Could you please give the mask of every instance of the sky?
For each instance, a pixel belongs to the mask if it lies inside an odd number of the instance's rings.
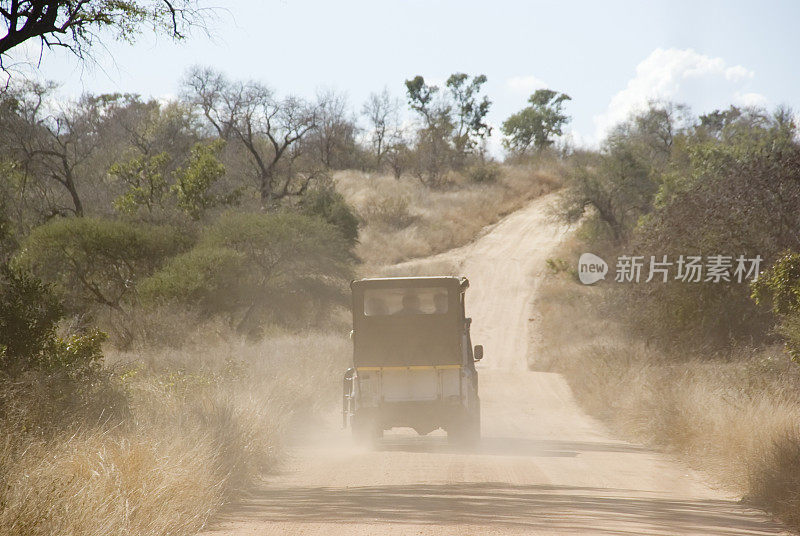
[[[453,72],[487,75],[486,91],[493,103],[488,120],[496,129],[490,146],[499,154],[499,125],[511,114],[525,106],[527,98],[535,89],[545,87],[570,94],[568,136],[576,145],[597,146],[609,128],[654,98],[688,104],[697,115],[732,105],[790,106],[800,111],[800,76],[796,56],[800,48],[800,1],[642,1],[580,0],[569,1],[377,0],[351,1],[309,0],[200,0],[202,5],[217,8],[207,22],[211,35],[196,31],[182,43],[144,33],[134,45],[106,39],[106,48],[95,50],[96,64],[82,65],[63,52],[46,52],[36,75],[60,83],[62,96],[73,99],[83,92],[126,92],[166,99],[179,93],[184,72],[193,65],[210,66],[233,78],[262,81],[279,93],[312,97],[323,88],[345,92],[356,112],[369,94],[386,88],[404,100],[404,80],[419,74],[439,85]],[[38,47],[28,46],[18,52],[16,61],[38,58]]]

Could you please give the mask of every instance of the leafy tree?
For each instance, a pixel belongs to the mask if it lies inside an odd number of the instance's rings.
[[[437,103],[436,96],[439,91],[437,86],[426,84],[422,76],[418,75],[411,79],[405,81],[409,105],[412,110],[416,112],[424,118],[426,128],[438,121],[441,116],[449,117],[451,111],[449,106],[441,103]]]
[[[539,151],[554,144],[553,136],[561,136],[563,127],[570,119],[562,110],[565,102],[572,99],[567,95],[548,89],[538,89],[528,99],[530,105],[506,119],[501,127],[502,133],[507,137],[503,142],[506,149],[518,153],[523,154],[532,147]]]
[[[579,221],[589,212],[600,222],[605,230],[609,231],[614,241],[618,242],[626,238],[642,214],[650,211],[657,186],[652,182],[646,165],[640,161],[622,145],[611,153],[601,154],[579,152],[573,155],[571,168],[566,177],[568,187],[562,199],[562,213],[566,220],[573,223]]]
[[[231,248],[207,244],[201,244],[194,248],[169,260],[165,266],[151,277],[142,281],[137,287],[138,295],[145,304],[153,304],[161,302],[176,302],[186,306],[194,306],[209,315],[218,314],[236,314],[252,297],[252,288],[246,283],[252,275],[247,273],[248,263],[245,255]]]
[[[420,117],[422,124],[418,132],[417,148],[417,175],[430,186],[440,186],[442,177],[450,158],[452,151],[450,140],[454,129],[451,104],[442,99],[436,99],[440,89],[436,86],[426,84],[423,76],[418,76],[405,82],[406,86],[409,105]]]
[[[453,140],[456,154],[460,161],[480,143],[491,135],[491,127],[485,122],[491,103],[487,96],[479,99],[479,94],[483,85],[487,80],[486,75],[478,75],[469,80],[469,76],[463,73],[454,73],[448,78],[446,85],[450,92],[453,102],[455,130],[453,134]]]
[[[769,305],[776,315],[800,314],[800,253],[787,252],[777,260],[769,269],[764,271],[751,286],[753,299],[760,305]]]
[[[679,192],[691,190],[695,184],[720,175],[733,174],[745,163],[766,154],[791,153],[795,144],[794,140],[796,129],[791,111],[780,107],[771,115],[765,110],[757,108],[738,108],[733,106],[726,110],[718,110],[702,116],[694,126],[677,130],[670,151],[669,161],[664,165],[664,151],[656,152],[652,160],[659,169],[663,170],[658,193],[655,200],[656,207],[667,205]]]
[[[241,196],[241,190],[236,190],[227,194],[219,194],[214,192],[214,186],[225,174],[225,167],[217,158],[216,154],[225,146],[222,140],[209,144],[199,143],[192,148],[190,157],[186,167],[178,169],[175,173],[176,182],[172,189],[177,194],[178,206],[197,221],[207,209],[217,206],[235,204]]]
[[[170,158],[165,151],[152,156],[142,156],[114,164],[109,168],[109,175],[124,183],[127,188],[126,192],[115,199],[113,203],[115,209],[123,213],[134,214],[143,206],[151,216],[155,208],[161,207],[169,189],[164,170],[166,165]]]
[[[646,111],[633,114],[629,119],[613,128],[604,141],[600,154],[579,152],[572,158],[573,166],[566,179],[570,187],[562,199],[564,214],[568,220],[574,222],[583,217],[588,209],[593,210],[596,218],[611,234],[614,240],[618,242],[627,238],[642,216],[649,214],[654,208],[660,188],[664,188],[665,182],[682,180],[686,175],[686,166],[675,147],[676,143],[681,145],[685,132],[680,123],[686,112],[685,106],[668,103],[651,102]]]
[[[739,254],[749,259],[761,256],[763,265],[768,265],[787,251],[800,251],[800,213],[796,209],[800,204],[800,148],[787,151],[759,152],[741,159],[735,166],[708,169],[684,190],[676,194],[666,205],[656,208],[637,225],[626,249],[657,256],[668,255],[673,261],[681,255],[731,255],[732,274]],[[639,317],[638,322],[649,331],[649,336],[671,341],[724,345],[733,340],[762,340],[771,322],[769,312],[755,307],[746,284],[740,283],[732,276],[730,282],[687,284],[679,281],[665,284],[632,286],[625,305]]]
[[[226,214],[210,227],[195,248],[170,260],[163,268],[139,285],[139,294],[145,302],[173,301],[197,307],[207,315],[225,315],[243,333],[256,333],[267,321],[289,324],[312,313],[323,319],[332,304],[343,303],[346,282],[351,275],[352,258],[348,244],[338,229],[318,218],[287,212],[265,214]]]
[[[0,16],[6,28],[6,34],[0,38],[0,67],[4,67],[4,61],[13,48],[27,41],[38,39],[42,48],[64,48],[83,60],[91,47],[99,41],[101,33],[109,30],[125,41],[134,42],[142,25],[150,25],[155,31],[166,34],[175,39],[182,39],[191,26],[198,23],[200,12],[191,0],[15,0],[1,0],[0,5]]]
[[[97,218],[69,218],[54,220],[33,230],[23,243],[17,262],[28,268],[45,282],[53,283],[55,287],[67,300],[67,305],[76,310],[85,310],[94,305],[106,306],[122,312],[122,302],[132,296],[137,281],[149,275],[162,265],[165,260],[183,250],[189,245],[189,238],[172,227],[109,220]]]

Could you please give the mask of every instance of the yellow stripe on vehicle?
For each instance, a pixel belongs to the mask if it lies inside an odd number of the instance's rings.
[[[434,366],[398,366],[376,367],[356,367],[356,371],[367,371],[400,370],[433,370],[456,369],[460,369],[462,365],[436,365]]]

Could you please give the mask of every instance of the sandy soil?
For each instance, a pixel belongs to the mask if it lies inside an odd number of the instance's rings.
[[[348,431],[339,430],[338,415],[332,412],[328,423],[291,450],[282,472],[268,476],[248,498],[227,508],[209,529],[208,535],[410,535],[557,534],[704,535],[709,536],[787,534],[764,513],[742,506],[735,497],[705,485],[699,475],[664,455],[643,447],[613,439],[602,425],[581,412],[563,378],[556,374],[527,371],[526,357],[536,358],[536,284],[551,250],[562,238],[565,230],[546,216],[552,194],[507,217],[472,244],[424,262],[456,264],[471,280],[467,311],[473,318],[473,343],[484,343],[486,356],[479,367],[484,440],[474,451],[466,452],[449,447],[441,431],[422,438],[406,430],[389,431],[376,450],[360,450],[351,443]]]

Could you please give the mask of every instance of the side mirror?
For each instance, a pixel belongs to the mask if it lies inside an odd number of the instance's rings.
[[[484,349],[482,345],[477,345],[474,347],[473,358],[476,361],[483,359]]]

